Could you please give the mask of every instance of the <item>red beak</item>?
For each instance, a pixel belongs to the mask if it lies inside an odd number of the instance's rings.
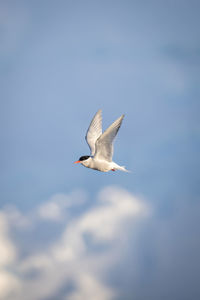
[[[76,161],[73,163],[80,163],[80,160]]]

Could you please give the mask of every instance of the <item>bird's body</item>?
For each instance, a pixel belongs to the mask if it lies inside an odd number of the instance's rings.
[[[121,125],[124,115],[119,118],[102,134],[102,112],[100,109],[95,115],[91,122],[86,135],[86,140],[90,148],[91,152],[91,156],[83,156],[77,161],[74,163],[80,163],[86,167],[103,172],[107,172],[111,170],[113,171],[117,170],[126,171],[125,167],[119,165],[112,161],[113,151],[113,142],[116,135]]]
[[[94,157],[89,157],[88,159],[83,161],[82,163],[85,167],[89,168],[103,172],[107,172],[111,170],[113,171],[118,170],[126,171],[126,169],[124,167],[120,166],[114,162],[110,162],[103,160],[99,160]]]

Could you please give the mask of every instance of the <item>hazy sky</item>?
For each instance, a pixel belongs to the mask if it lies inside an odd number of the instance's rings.
[[[200,208],[199,155],[200,141],[199,106],[200,92],[200,2],[195,0],[153,1],[32,1],[2,1],[0,3],[0,137],[1,141],[0,160],[0,299],[6,300],[47,300],[77,300],[81,299],[96,300],[199,299],[200,255],[199,220]],[[72,163],[81,156],[90,154],[84,138],[88,126],[94,114],[100,107],[103,111],[103,129],[124,113],[125,117],[115,143],[114,161],[133,172],[129,174],[120,172],[100,173]]]

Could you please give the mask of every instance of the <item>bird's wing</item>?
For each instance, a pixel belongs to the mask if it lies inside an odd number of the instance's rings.
[[[108,161],[112,161],[113,151],[113,141],[121,125],[124,115],[123,115],[120,117],[108,128],[106,130],[97,140],[95,146],[96,149],[95,154],[95,158]]]
[[[99,138],[102,133],[102,110],[98,110],[94,117],[93,118],[87,131],[85,138],[90,148],[91,153],[92,157],[95,153],[95,143],[98,138]]]

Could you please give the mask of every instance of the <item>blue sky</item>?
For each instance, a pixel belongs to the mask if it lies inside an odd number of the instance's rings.
[[[0,159],[0,239],[4,255],[0,264],[0,280],[3,286],[0,299],[27,299],[28,290],[32,292],[32,299],[94,299],[94,295],[99,294],[100,299],[182,299],[199,299],[200,293],[198,281],[200,271],[199,260],[200,247],[199,234],[199,130],[200,63],[199,12],[199,1],[152,1],[0,1],[0,116],[0,136],[1,140]],[[89,122],[99,108],[103,109],[103,129],[108,126],[124,112],[125,117],[115,143],[114,161],[132,170],[131,174],[113,172],[104,174],[72,164],[81,156],[90,154],[84,138]],[[41,287],[52,281],[52,287],[46,290]]]

